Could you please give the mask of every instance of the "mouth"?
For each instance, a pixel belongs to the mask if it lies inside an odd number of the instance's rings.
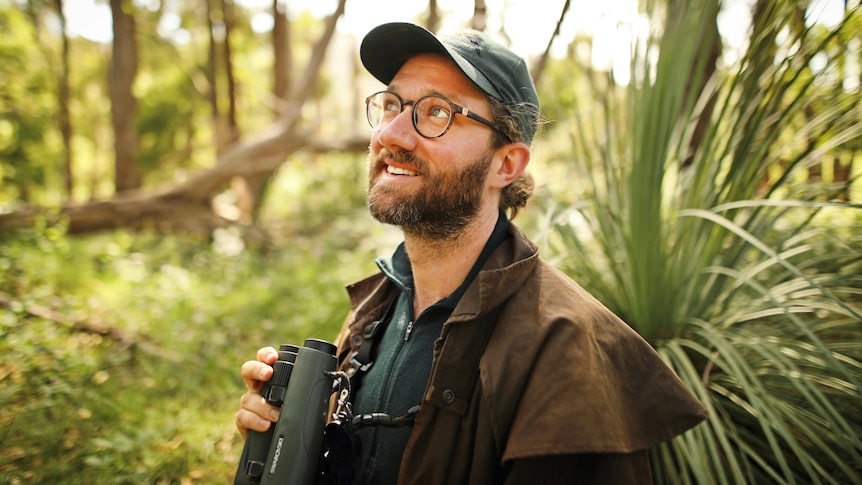
[[[392,165],[386,165],[386,172],[393,175],[397,175],[414,177],[419,175],[419,172],[405,168],[401,167],[397,167]]]
[[[377,175],[374,177],[389,177],[390,182],[398,179],[405,180],[423,176],[423,168],[425,165],[423,161],[415,158],[414,153],[401,151],[396,152],[384,147],[374,156],[374,171]]]

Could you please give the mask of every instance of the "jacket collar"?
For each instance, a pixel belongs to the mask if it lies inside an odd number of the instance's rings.
[[[526,238],[518,227],[510,223],[508,231],[511,236],[492,253],[479,274],[473,284],[468,287],[452,314],[450,321],[455,322],[470,320],[499,306],[516,292],[535,268],[538,261],[538,247]]]
[[[498,306],[512,295],[523,283],[535,268],[538,261],[538,247],[527,239],[518,227],[510,222],[507,229],[510,236],[493,251],[472,283],[467,287],[449,319],[452,323],[470,320]],[[351,333],[360,331],[369,323],[378,318],[398,292],[399,288],[381,272],[346,287],[352,304],[350,319]],[[356,321],[358,315],[363,316]]]

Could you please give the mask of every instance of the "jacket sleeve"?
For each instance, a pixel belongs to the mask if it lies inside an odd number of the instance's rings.
[[[591,485],[618,484],[636,485],[653,483],[648,453],[645,449],[631,454],[595,454],[555,455],[517,459],[512,462],[505,484],[509,485],[559,483]]]

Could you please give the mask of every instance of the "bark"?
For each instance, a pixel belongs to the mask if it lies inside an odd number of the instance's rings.
[[[220,113],[218,102],[218,85],[216,64],[217,60],[215,31],[217,23],[214,18],[214,14],[211,4],[213,0],[206,0],[205,4],[207,17],[209,38],[207,66],[206,70],[209,87],[207,94],[208,100],[210,104],[212,120],[217,134],[219,125]],[[218,148],[218,140],[216,140],[216,145]]]
[[[58,125],[64,147],[62,165],[66,200],[71,200],[74,188],[72,165],[72,151],[71,147],[72,129],[70,118],[69,102],[70,98],[69,47],[69,42],[66,25],[66,19],[63,9],[63,0],[53,0],[60,24],[62,46],[61,55],[61,71],[59,76],[58,97]]]
[[[233,64],[231,46],[230,40],[234,22],[232,10],[232,3],[228,0],[221,0],[221,6],[224,23],[225,33],[223,45],[223,61],[226,79],[226,90],[228,98],[227,127],[226,141],[229,145],[239,139],[240,134],[236,117],[236,84],[234,76]]]
[[[113,22],[113,40],[110,87],[112,121],[114,130],[115,168],[115,191],[119,193],[142,187],[142,174],[136,164],[136,155],[137,141],[134,124],[137,103],[132,91],[138,65],[134,18],[131,13],[133,8],[131,0],[110,0]]]
[[[272,14],[274,19],[273,35],[274,71],[274,84],[273,91],[276,101],[275,105],[276,111],[276,116],[280,115],[282,103],[288,98],[291,89],[289,72],[290,72],[292,61],[292,52],[290,46],[290,25],[287,14],[287,7],[283,0],[273,0]]]
[[[206,5],[209,24],[209,47],[207,71],[211,83],[210,100],[215,137],[214,144],[218,154],[239,139],[239,129],[236,120],[236,91],[230,45],[230,37],[233,25],[230,4],[227,0],[207,0]],[[226,111],[222,107],[220,101],[226,98],[228,105]],[[220,89],[221,81],[222,76],[224,81],[224,87]]]

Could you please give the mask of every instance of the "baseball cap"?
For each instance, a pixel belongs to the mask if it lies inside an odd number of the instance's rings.
[[[486,34],[473,30],[460,31],[450,35],[438,37],[421,26],[409,23],[396,22],[384,24],[374,28],[365,36],[360,47],[360,58],[367,71],[384,84],[389,84],[406,61],[418,53],[438,53],[448,56],[468,78],[487,94],[514,109],[525,144],[530,144],[535,133],[539,115],[539,103],[537,93],[525,61],[508,48],[490,39]]]

